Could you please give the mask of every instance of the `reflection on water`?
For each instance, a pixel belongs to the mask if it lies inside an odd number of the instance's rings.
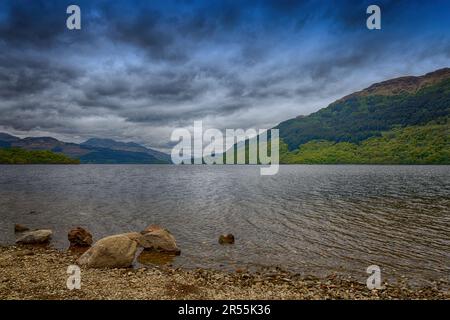
[[[144,250],[137,256],[137,261],[139,264],[147,266],[148,265],[169,265],[173,263],[175,258],[176,258],[176,255],[171,254],[163,253],[148,250]]]
[[[259,176],[259,166],[239,166],[81,165],[77,166],[0,166],[0,243],[14,243],[13,224],[19,223],[35,228],[52,228],[55,232],[53,245],[64,249],[68,247],[67,232],[73,226],[83,226],[90,230],[96,239],[110,234],[143,230],[148,224],[155,223],[167,227],[176,238],[182,254],[174,259],[173,264],[189,267],[233,268],[237,266],[257,267],[278,265],[298,273],[321,275],[336,272],[353,275],[365,281],[367,265],[376,264],[382,268],[382,275],[388,278],[406,276],[412,284],[443,278],[447,280],[450,274],[450,166],[308,166],[298,165],[282,166],[276,176]],[[237,242],[231,246],[218,245],[218,236],[224,233],[234,233]]]

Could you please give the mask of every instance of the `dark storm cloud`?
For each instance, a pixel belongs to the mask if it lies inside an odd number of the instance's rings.
[[[251,127],[270,127],[285,119],[314,111],[340,97],[377,81],[400,75],[424,73],[449,64],[449,23],[445,13],[449,3],[440,0],[430,4],[420,1],[377,1],[382,8],[383,30],[372,32],[365,27],[366,9],[370,2],[312,0],[308,1],[279,0],[219,1],[32,1],[17,0],[0,2],[0,128],[24,134],[50,134],[72,140],[98,136],[145,142],[150,145],[166,147],[173,127],[192,124],[194,120],[204,120],[208,125],[220,128]],[[65,28],[66,9],[69,4],[79,4],[82,12],[82,31],[70,31]]]
[[[165,124],[176,123],[180,126],[187,126],[192,125],[194,120],[201,119],[210,116],[229,116],[244,109],[248,108],[249,104],[240,104],[220,105],[215,108],[204,108],[187,110],[182,113],[184,117],[180,117],[180,112],[171,112],[170,110],[164,111],[159,110],[155,111],[147,110],[138,111],[132,115],[130,112],[125,113],[128,115],[127,120],[132,122],[141,123],[148,123],[153,125],[160,124]]]
[[[92,2],[88,1],[52,0],[36,0],[32,1],[24,0],[15,0],[11,1],[1,1],[0,6],[0,43],[17,48],[25,49],[30,47],[36,50],[47,50],[57,46],[65,46],[75,42],[95,42],[95,37],[99,27],[103,24],[89,9],[93,8]],[[89,18],[84,21],[85,28],[75,34],[70,32],[65,26],[67,17],[66,10],[69,5],[78,3],[83,6],[86,10],[84,17]]]
[[[147,102],[168,104],[175,103],[194,101],[208,90],[208,83],[204,81],[202,82],[197,81],[198,73],[189,70],[186,70],[175,73],[168,71],[154,74],[148,73],[124,71],[121,77],[118,76],[111,79],[105,79],[101,77],[94,78],[93,84],[89,82],[80,88],[83,93],[82,97],[77,101],[82,105],[102,105],[105,100],[111,98],[137,100],[144,100]],[[111,109],[117,109],[114,104]]]
[[[81,75],[78,69],[66,65],[59,66],[51,62],[44,59],[38,59],[11,55],[7,54],[0,56],[0,97],[6,99],[19,99],[24,96],[38,94],[55,85],[55,83],[69,83]]]
[[[64,16],[54,14],[54,9],[58,8],[64,10],[63,3],[56,1],[24,1],[19,0],[3,3],[0,8],[6,17],[0,21],[0,39],[8,44],[21,47],[29,45],[35,45],[40,47],[52,45],[53,41],[63,32],[63,28],[54,28],[58,25],[64,25],[65,21]]]
[[[163,21],[160,15],[155,11],[146,11],[134,16],[126,16],[128,19],[123,19],[118,23],[113,25],[109,35],[112,39],[138,47],[147,52],[152,59],[176,60],[181,60],[186,59],[184,52],[178,49],[175,43],[176,39],[172,32],[171,27],[168,21]]]

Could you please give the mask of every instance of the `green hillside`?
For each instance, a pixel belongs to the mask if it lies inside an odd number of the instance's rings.
[[[308,116],[294,118],[281,123],[277,127],[280,131],[280,136],[291,151],[299,148],[299,146],[314,140],[326,140],[336,142],[346,142],[357,143],[372,137],[381,136],[382,132],[388,131],[397,126],[402,127],[425,124],[431,121],[447,117],[450,113],[450,69],[444,69],[422,77],[427,81],[438,73],[442,78],[442,73],[446,72],[447,78],[431,85],[424,85],[416,91],[401,89],[406,86],[402,81],[392,80],[378,85],[378,91],[371,92],[370,88],[337,101],[325,108]],[[393,92],[386,93],[381,90],[382,86],[389,87]],[[398,87],[397,92],[391,89],[393,81]],[[409,77],[405,79],[421,79],[418,77]]]
[[[57,154],[50,151],[28,151],[23,149],[15,148],[9,148],[5,149],[0,149],[0,164],[78,164],[80,161],[71,159],[61,154]]]
[[[398,128],[382,133],[380,137],[373,137],[358,143],[344,142],[335,142],[323,140],[313,140],[301,145],[299,149],[291,152],[288,149],[287,144],[283,143],[280,147],[280,163],[328,164],[450,164],[450,126],[448,120],[440,124],[435,123],[421,126],[411,126],[403,128]]]
[[[280,163],[293,164],[450,164],[450,68],[446,68],[418,77],[402,77],[375,84],[364,90],[351,94],[308,116],[302,116],[282,122],[275,128],[279,129],[280,143]],[[247,163],[248,161],[248,140],[245,145]]]

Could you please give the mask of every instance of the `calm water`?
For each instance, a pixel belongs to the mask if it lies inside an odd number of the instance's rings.
[[[365,270],[371,263],[382,267],[382,277],[393,280],[404,275],[411,284],[425,284],[429,281],[440,279],[449,280],[450,274],[450,166],[282,166],[276,176],[260,176],[258,166],[231,166],[81,165],[77,166],[0,166],[0,243],[14,243],[13,223],[21,223],[34,228],[52,228],[55,233],[53,245],[61,249],[68,248],[67,231],[74,226],[83,226],[89,229],[97,239],[110,234],[141,230],[149,224],[154,223],[167,227],[175,236],[183,254],[172,263],[186,267],[202,267],[231,269],[237,267],[279,266],[303,274],[323,275],[336,272],[350,275],[365,282]],[[224,247],[217,244],[218,235],[231,231],[237,238],[236,245]]]

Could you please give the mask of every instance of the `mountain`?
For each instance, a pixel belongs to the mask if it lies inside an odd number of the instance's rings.
[[[133,152],[114,150],[109,149],[105,148],[98,148],[90,147],[86,146],[90,152],[84,155],[79,157],[80,163],[99,164],[169,164],[169,162],[158,159],[146,153],[138,152]]]
[[[407,76],[396,78],[378,83],[376,83],[361,91],[356,92],[341,99],[342,100],[346,100],[353,97],[358,97],[372,95],[379,95],[390,96],[404,93],[409,94],[417,93],[421,89],[438,83],[449,78],[450,74],[450,68],[444,68],[426,74],[421,76]]]
[[[450,164],[450,68],[445,68],[417,77],[402,77],[374,84],[365,89],[346,96],[334,102],[327,107],[307,116],[300,116],[283,122],[278,125],[280,140],[280,163],[291,164]],[[248,141],[245,142],[246,159],[248,162]],[[245,147],[241,142],[241,146],[235,145],[235,149]]]
[[[22,139],[10,135],[5,133],[0,133],[0,148],[11,148],[32,151],[50,151],[57,154],[61,154],[73,159],[78,160],[82,163],[103,164],[167,164],[172,162],[167,154],[165,159],[160,152],[142,147],[138,148],[120,149],[120,147],[110,148],[99,145],[79,144],[63,142],[51,137],[29,137]],[[158,157],[154,156],[151,152],[158,154]]]
[[[101,148],[119,151],[134,152],[147,154],[155,158],[164,162],[171,163],[171,159],[170,155],[148,148],[133,142],[119,142],[111,139],[107,139],[91,138],[80,145],[85,146],[97,148]]]
[[[308,116],[302,116],[282,122],[277,126],[282,144],[280,158],[282,163],[443,163],[450,164],[449,150],[450,146],[450,123],[448,119],[450,115],[450,68],[446,68],[417,77],[402,77],[375,84],[361,91],[351,94]]]
[[[14,141],[9,145],[12,147],[19,148],[32,151],[47,150],[58,153],[62,153],[69,157],[73,158],[78,159],[82,156],[89,153],[91,151],[81,147],[77,144],[73,143],[69,143],[63,142],[51,137],[26,137],[28,138],[21,139]]]
[[[374,136],[381,136],[383,131],[388,131],[397,126],[401,127],[425,124],[436,119],[448,117],[450,112],[450,68],[446,68],[418,77],[403,77],[375,84],[366,89],[347,96],[331,104],[327,107],[307,116],[302,116],[282,122],[277,127],[280,131],[280,137],[288,146],[289,152],[297,149],[303,144],[313,140],[324,140],[336,142],[348,142],[357,143]]]
[[[21,139],[20,138],[4,133],[0,133],[0,148],[7,148],[11,146],[11,142],[12,143],[17,141]]]
[[[0,141],[8,142],[12,142],[20,140],[20,138],[13,136],[9,134],[4,133],[0,133]]]

